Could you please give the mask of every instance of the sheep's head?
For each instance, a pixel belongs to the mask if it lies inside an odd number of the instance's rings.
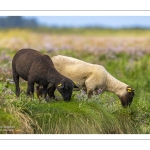
[[[77,87],[74,82],[67,78],[64,78],[64,80],[63,78],[59,84],[57,84],[57,89],[61,94],[64,100],[66,101],[70,101],[73,89],[73,88],[77,88]]]
[[[123,96],[119,96],[119,98],[121,101],[122,106],[125,107],[130,106],[130,105],[132,102],[134,95],[135,95],[134,90],[135,89],[132,89],[129,85],[126,89],[126,91],[124,95]]]

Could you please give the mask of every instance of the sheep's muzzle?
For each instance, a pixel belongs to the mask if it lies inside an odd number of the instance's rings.
[[[123,96],[119,96],[119,98],[121,101],[121,103],[123,107],[127,107],[130,106],[133,100],[134,94],[135,96],[134,90],[133,90],[129,92],[128,92]]]

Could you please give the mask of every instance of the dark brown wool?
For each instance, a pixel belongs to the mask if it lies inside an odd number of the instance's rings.
[[[51,83],[52,85],[52,87],[48,90],[50,90],[49,95],[50,99],[51,97],[55,98],[54,93],[55,89],[57,88],[57,89],[61,94],[64,100],[66,101],[70,101],[72,93],[72,91],[75,85],[73,81],[59,73],[55,68],[51,59],[48,55],[45,55],[35,50],[31,49],[21,49],[15,54],[12,61],[12,65],[13,77],[15,83],[16,89],[16,95],[19,96],[20,94],[19,81],[19,77],[20,77],[26,81],[27,81],[28,84],[27,89],[27,95],[33,95],[34,91],[34,84],[37,83],[38,85],[43,87],[43,91],[41,92],[45,95],[45,99],[46,97],[48,84]]]

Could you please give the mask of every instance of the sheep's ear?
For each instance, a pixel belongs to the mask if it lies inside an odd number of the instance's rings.
[[[132,87],[127,87],[127,90],[130,94],[130,92],[134,92],[134,89],[130,88]]]
[[[59,88],[64,88],[64,84],[60,83],[57,85]]]
[[[78,88],[76,84],[76,82],[72,82],[74,83],[74,88]]]

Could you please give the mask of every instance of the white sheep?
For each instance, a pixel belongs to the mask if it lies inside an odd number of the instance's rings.
[[[54,64],[54,65],[58,72],[74,81],[78,88],[82,89],[87,93],[89,98],[94,94],[98,94],[102,92],[106,91],[114,93],[118,96],[121,101],[122,105],[125,107],[131,104],[132,100],[134,96],[134,90],[128,85],[120,81],[111,75],[103,66],[95,64],[88,63],[74,58],[60,55],[59,55],[52,57],[52,60]]]

